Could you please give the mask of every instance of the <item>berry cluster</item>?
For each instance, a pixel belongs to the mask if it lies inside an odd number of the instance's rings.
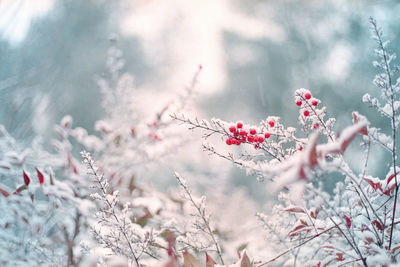
[[[307,90],[302,88],[296,91],[296,105],[304,109],[303,113],[304,117],[308,117],[310,114],[310,110],[312,107],[316,107],[319,103],[320,102],[316,99],[312,97],[311,93]]]
[[[233,125],[229,127],[229,131],[233,136],[228,137],[226,140],[226,144],[229,145],[239,145],[242,143],[251,143],[255,144],[255,148],[258,148],[260,144],[264,142],[266,139],[270,138],[271,134],[268,132],[263,133],[265,134],[258,134],[257,136],[257,130],[253,128],[249,128],[247,132],[243,127],[243,123],[241,122],[237,122],[236,125]],[[271,119],[268,123],[271,128],[275,126],[275,122]]]
[[[315,109],[318,105],[320,103],[319,100],[313,97],[312,96],[309,90],[302,88],[297,90],[296,91],[296,105],[300,107],[301,108],[300,110],[303,117],[305,119],[311,115],[311,113],[315,114]],[[319,128],[319,124],[317,123],[313,125],[313,129],[315,129],[315,130]]]

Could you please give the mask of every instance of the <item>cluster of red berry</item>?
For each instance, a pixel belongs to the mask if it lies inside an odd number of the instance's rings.
[[[148,128],[155,128],[154,132],[152,132],[148,134],[149,138],[153,139],[154,140],[160,141],[162,139],[157,135],[156,131],[158,127],[158,123],[157,121],[153,121],[151,124],[147,124],[151,127]]]
[[[229,132],[234,136],[230,136],[227,140],[226,138],[226,144],[229,145],[239,145],[242,143],[255,143],[255,147],[258,148],[259,144],[263,143],[266,139],[270,138],[271,134],[267,132],[262,135],[257,135],[257,133],[256,129],[252,128],[247,131],[243,129],[243,123],[238,121],[236,125],[237,126],[233,125],[229,127]],[[272,120],[268,122],[268,123],[270,127],[274,127],[276,123]]]
[[[316,107],[318,104],[319,103],[317,99],[312,99],[312,96],[310,92],[306,92],[304,95],[300,95],[300,99],[297,100],[296,103],[297,106],[302,107],[302,106],[306,109],[303,111],[303,115],[306,117],[308,117],[310,115],[310,111],[306,108],[313,106]],[[302,101],[307,102],[308,106],[306,106]],[[310,100],[312,101],[309,101]]]
[[[317,107],[319,103],[320,103],[318,99],[312,97],[311,93],[308,90],[304,89],[299,89],[296,94],[297,95],[296,100],[296,105],[302,108],[303,109],[302,113],[304,117],[306,117],[310,116],[310,111],[314,110],[314,107]],[[320,129],[319,128],[319,123],[316,123],[312,126],[314,130]]]

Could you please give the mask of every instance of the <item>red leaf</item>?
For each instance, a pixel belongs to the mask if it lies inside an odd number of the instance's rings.
[[[397,251],[396,250],[400,249],[400,246],[397,246],[395,247],[391,250],[392,255],[393,254]]]
[[[376,220],[375,220],[371,222],[373,223],[372,224],[376,226],[378,230],[382,231],[384,228],[381,223]]]
[[[395,173],[394,173],[387,178],[387,184],[389,184],[394,177],[398,174],[400,173],[400,171],[399,171]]]
[[[307,231],[309,230],[309,226],[308,228],[307,226],[303,224],[300,224],[298,225],[291,230],[288,235],[291,237],[292,237],[299,233],[300,232]]]
[[[343,253],[336,253],[337,256],[336,261],[343,261],[344,260],[343,255]]]
[[[27,189],[27,185],[23,185],[19,187],[18,187],[14,193],[12,194],[16,194],[22,192],[22,191]]]
[[[0,192],[4,197],[8,197],[10,194],[5,190],[1,188],[0,187]]]
[[[317,159],[317,153],[316,149],[318,138],[318,134],[317,134],[311,138],[310,139],[311,143],[310,148],[310,152],[309,157],[310,167],[313,168],[314,166],[318,164]]]
[[[350,218],[346,215],[343,216],[346,222],[347,229],[348,228],[350,228],[352,223]]]
[[[75,165],[73,165],[73,170],[74,174],[78,174],[78,171]]]
[[[300,207],[296,207],[294,206],[292,207],[286,208],[285,211],[290,212],[292,212],[305,213],[304,209]]]
[[[44,176],[41,171],[37,168],[34,169],[36,169],[39,181],[40,184],[43,184],[44,182]]]
[[[206,252],[206,267],[214,267],[214,266],[216,263]]]
[[[311,210],[310,213],[310,217],[314,218],[312,219],[316,219],[316,218],[319,212],[318,209],[313,209],[315,210]]]
[[[396,184],[394,184],[389,188],[387,189],[382,193],[388,196],[390,196],[391,191],[395,189],[396,188]]]
[[[359,132],[367,125],[366,122],[359,122],[345,129],[341,134],[338,140],[338,142],[340,146],[340,151],[335,150],[331,152],[333,153],[337,153],[338,152],[342,154],[344,153],[348,146]]]
[[[372,180],[368,178],[364,178],[362,179],[369,183],[372,188],[376,191],[378,189],[380,189],[382,191],[381,183],[379,182],[375,182]]]
[[[23,170],[23,176],[25,184],[26,185],[28,186],[30,182],[30,179],[26,172]]]
[[[362,128],[357,132],[363,135],[368,135],[367,126],[366,126]],[[358,121],[358,117],[356,112],[353,112],[353,121],[355,125]]]

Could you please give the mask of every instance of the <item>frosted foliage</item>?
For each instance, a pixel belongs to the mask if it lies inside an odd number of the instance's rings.
[[[89,135],[87,129],[73,126],[73,117],[65,116],[55,128],[55,136],[48,146],[38,137],[27,147],[8,134],[4,127],[0,127],[0,263],[5,266],[161,266],[166,267],[189,266],[242,266],[396,266],[400,253],[400,217],[398,207],[399,173],[397,146],[400,104],[398,69],[394,64],[396,60],[375,21],[371,19],[372,32],[377,45],[376,53],[378,59],[374,64],[380,71],[373,81],[379,92],[378,97],[367,94],[361,98],[380,114],[391,127],[387,133],[373,126],[366,116],[354,111],[350,116],[354,122],[340,131],[335,130],[336,118],[329,118],[329,108],[308,89],[301,88],[294,91],[293,103],[299,110],[297,125],[287,126],[279,116],[267,115],[257,126],[243,122],[230,122],[220,119],[202,120],[187,116],[201,67],[195,73],[191,83],[178,95],[172,97],[154,114],[147,114],[133,105],[136,94],[133,77],[123,72],[124,63],[122,51],[115,47],[110,48],[107,65],[110,72],[98,80],[106,115],[93,126],[98,135]],[[185,144],[186,129],[178,124],[203,132],[204,142],[202,146],[205,152],[230,162],[269,187],[278,199],[274,206],[261,212],[251,197],[242,191],[235,191],[228,185],[211,186],[202,182],[195,174],[185,174],[186,180],[178,172],[174,173],[177,183],[169,192],[160,192],[136,176],[150,163],[157,163]],[[389,166],[384,176],[378,177],[370,169],[371,161],[376,161],[375,148],[380,146],[388,156],[380,165]],[[362,144],[361,170],[353,170],[349,163],[349,146],[356,146],[357,142]],[[326,192],[324,182],[336,184],[332,193]],[[197,179],[201,190],[194,185],[190,179]],[[75,150],[84,148],[80,156],[75,156]]]
[[[394,65],[395,54],[388,52],[388,42],[383,41],[382,34],[375,21],[371,18],[372,33],[378,47],[375,51],[379,60],[373,64],[383,73],[377,75],[373,82],[380,90],[380,97],[376,98],[367,93],[363,97],[363,101],[368,103],[386,117],[391,126],[391,131],[384,133],[380,129],[373,127],[366,117],[356,112],[352,113],[353,124],[340,132],[334,133],[335,118],[327,118],[327,109],[320,100],[313,96],[310,90],[302,88],[294,92],[294,103],[299,109],[299,127],[285,127],[278,116],[269,116],[258,125],[251,125],[241,122],[228,122],[218,119],[209,121],[189,118],[183,115],[172,115],[175,119],[184,123],[191,129],[203,130],[206,141],[216,136],[227,145],[229,152],[219,151],[208,141],[203,146],[204,150],[210,154],[222,158],[247,171],[247,174],[256,176],[259,181],[273,181],[272,188],[281,192],[280,203],[267,213],[257,213],[266,231],[266,239],[273,243],[273,250],[276,255],[260,260],[258,267],[273,264],[287,266],[293,265],[306,266],[342,266],[346,265],[367,266],[389,266],[399,260],[400,242],[399,224],[400,218],[397,205],[399,168],[396,162],[397,147],[395,142],[397,133],[399,101],[398,67]],[[372,177],[367,171],[369,161],[373,159],[373,142],[385,149],[392,159],[384,164],[390,167],[385,177]],[[358,173],[349,166],[345,152],[351,143],[362,136],[362,149],[366,152],[362,170]],[[337,183],[333,196],[323,191],[324,178],[345,180]],[[241,148],[232,150],[229,146],[237,146]]]
[[[1,237],[0,245],[1,249],[0,261],[4,266],[15,265],[19,266],[28,264],[38,266],[48,266],[78,264],[81,258],[79,247],[79,242],[88,238],[81,234],[85,231],[90,209],[94,207],[91,202],[81,197],[85,192],[86,185],[77,179],[77,167],[71,168],[67,162],[67,156],[70,146],[56,138],[53,142],[57,145],[55,151],[51,153],[43,150],[38,140],[34,141],[31,148],[24,148],[1,127],[0,145],[1,149],[0,158],[1,163],[0,206],[2,215],[0,221],[1,229],[0,233]],[[67,118],[62,123],[65,127],[70,123]],[[62,135],[62,127],[58,127]],[[65,164],[60,163],[65,158]]]

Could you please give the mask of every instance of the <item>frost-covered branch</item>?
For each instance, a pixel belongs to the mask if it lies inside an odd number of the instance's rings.
[[[197,211],[197,216],[202,221],[196,223],[196,228],[203,231],[210,237],[220,260],[223,265],[225,260],[223,260],[221,248],[218,242],[213,230],[211,229],[210,222],[210,216],[207,214],[205,206],[205,197],[203,197],[199,204],[194,200],[192,195],[191,190],[184,179],[176,172],[174,174],[179,184],[184,191],[186,197]]]

